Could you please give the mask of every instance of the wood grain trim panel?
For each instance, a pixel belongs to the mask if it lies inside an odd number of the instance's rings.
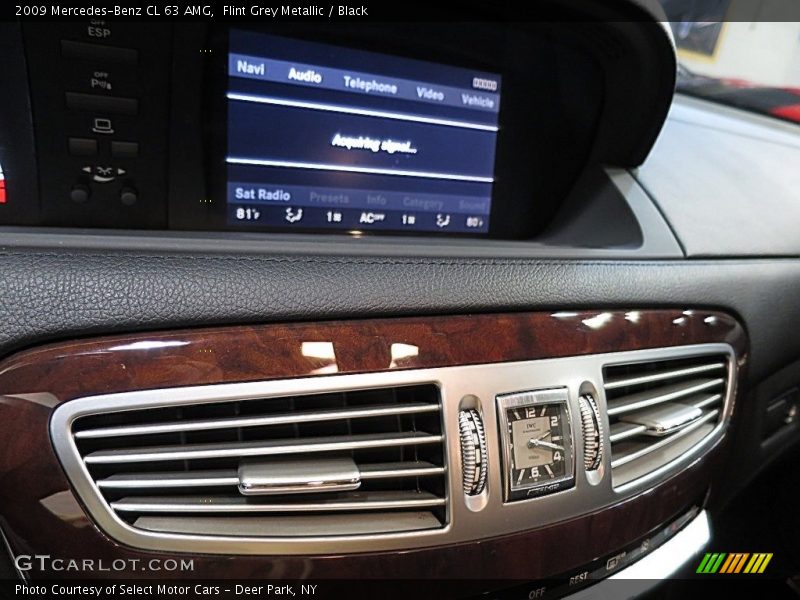
[[[121,546],[95,528],[72,491],[51,447],[48,432],[49,418],[54,406],[74,398],[106,393],[179,386],[512,361],[704,343],[726,342],[735,348],[741,368],[747,363],[747,341],[743,328],[734,318],[718,312],[701,310],[590,311],[400,318],[230,327],[133,334],[55,344],[23,352],[0,363],[0,523],[15,553],[102,559],[148,559],[158,555]],[[472,543],[398,553],[314,556],[194,556],[196,578],[372,578],[376,577],[421,578],[537,579],[561,573],[628,544],[702,500],[713,481],[714,467],[723,455],[721,446],[710,455],[659,486],[606,510],[536,530]],[[101,577],[156,577],[160,574],[118,571]],[[31,577],[86,577],[81,573],[32,572]]]
[[[60,344],[20,353],[0,365],[0,390],[4,395],[48,391],[62,401],[80,396],[154,388],[340,374],[528,360],[703,343],[729,342],[740,356],[744,353],[745,336],[741,327],[732,317],[712,311],[646,310],[450,316],[267,325],[134,334]],[[321,352],[323,344],[331,345]]]

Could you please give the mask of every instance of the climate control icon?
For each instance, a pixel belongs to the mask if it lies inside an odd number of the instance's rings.
[[[303,209],[301,208],[294,209],[291,207],[287,207],[285,213],[285,220],[290,223],[295,223],[301,221],[303,217]]]

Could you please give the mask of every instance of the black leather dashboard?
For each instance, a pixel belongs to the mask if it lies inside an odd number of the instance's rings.
[[[6,247],[0,255],[0,274],[4,289],[0,301],[4,324],[0,348],[4,354],[41,342],[83,335],[223,323],[280,321],[328,318],[575,308],[591,306],[708,306],[732,311],[746,323],[752,347],[751,376],[755,382],[785,365],[800,353],[800,339],[785,335],[800,319],[800,260],[596,261],[370,257],[241,254],[233,256],[167,251],[151,254],[118,251],[111,253],[77,252],[62,248],[28,250]]]

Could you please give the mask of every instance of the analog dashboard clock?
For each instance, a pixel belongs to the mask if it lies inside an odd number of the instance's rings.
[[[574,485],[574,457],[568,401],[568,392],[565,387],[500,395],[496,398],[503,452],[505,491],[505,501],[510,501],[535,497],[563,490]]]

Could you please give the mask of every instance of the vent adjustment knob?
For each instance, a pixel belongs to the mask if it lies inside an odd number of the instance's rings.
[[[603,434],[601,421],[598,406],[593,396],[587,394],[579,397],[580,413],[583,439],[584,459],[584,468],[588,471],[593,471],[599,468],[602,461],[602,440]]]
[[[487,477],[487,447],[484,428],[481,417],[477,410],[467,409],[459,412],[459,422],[463,483],[464,493],[469,496],[473,496],[481,494],[485,488]]]

